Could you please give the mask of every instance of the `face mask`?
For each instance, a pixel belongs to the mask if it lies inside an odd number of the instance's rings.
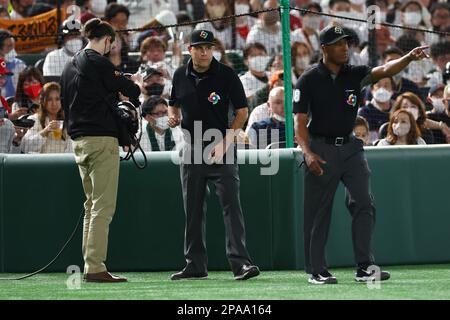
[[[39,83],[35,84],[32,84],[25,88],[24,89],[24,93],[29,97],[32,99],[34,99],[38,97],[41,91],[42,87],[43,86]]]
[[[367,1],[365,0],[350,0],[351,3],[355,5],[361,5],[365,3]]]
[[[226,9],[225,5],[221,4],[223,5],[218,5],[208,6],[208,11],[211,18],[218,18],[223,17],[224,13],[225,13]]]
[[[276,120],[281,122],[285,122],[285,117],[282,116],[275,113],[273,113],[272,117]]]
[[[443,99],[437,98],[431,98],[431,99],[433,106],[437,113],[444,113],[445,111],[445,106],[442,100]]]
[[[268,26],[271,26],[275,24],[279,21],[279,15],[277,11],[269,11],[271,12],[266,12],[263,17],[264,24]]]
[[[249,58],[248,63],[249,61],[249,68],[257,72],[262,72],[266,70],[267,65],[270,60],[270,57],[268,56],[257,56]]]
[[[219,51],[213,51],[213,57],[218,61],[220,61],[222,56],[222,53]]]
[[[303,18],[302,23],[304,28],[308,28],[314,30],[319,30],[320,28],[321,20],[319,17],[313,16],[308,16]]]
[[[145,87],[145,91],[146,89],[147,93],[149,96],[154,95],[160,96],[163,92],[164,88],[164,84],[154,83],[153,84],[146,86]]]
[[[394,123],[392,129],[393,127],[393,132],[397,137],[401,137],[406,136],[409,132],[411,127],[409,123]]]
[[[10,50],[10,52],[7,52],[9,53],[5,55],[5,61],[9,62],[13,62],[16,57],[17,57],[17,53],[16,53],[15,49],[11,49],[13,50]]]
[[[417,12],[408,12],[404,13],[404,18],[405,24],[409,25],[410,26],[418,26],[421,21],[422,21],[422,17],[421,13]]]
[[[404,108],[412,114],[415,120],[417,120],[419,115],[419,112],[417,108]]]
[[[107,0],[91,0],[91,8],[93,12],[102,16],[104,15],[106,6],[107,6]]]
[[[310,63],[310,58],[309,56],[306,56],[302,57],[297,57],[296,60],[295,64],[296,68],[305,70],[308,67]]]
[[[80,39],[69,39],[65,44],[65,49],[71,53],[74,54],[80,50],[81,50],[83,45],[83,41]]]
[[[388,13],[380,11],[379,14],[378,19],[379,17],[379,22],[386,22],[386,18],[387,14]]]
[[[250,9],[248,5],[244,4],[235,4],[235,13],[236,15],[245,14],[250,12]]]
[[[155,126],[163,130],[165,130],[169,128],[168,121],[168,116],[164,116],[162,117],[156,118],[156,122]]]
[[[393,93],[384,88],[378,88],[377,90],[373,91],[373,95],[375,100],[382,103],[388,102],[392,96]]]

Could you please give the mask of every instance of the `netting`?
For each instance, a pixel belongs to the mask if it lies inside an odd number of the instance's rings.
[[[0,66],[0,80],[1,94],[5,99],[2,115],[8,115],[9,120],[0,120],[0,152],[42,153],[53,152],[72,152],[70,139],[64,129],[61,139],[52,120],[63,120],[63,113],[49,115],[46,111],[48,107],[52,90],[43,90],[35,96],[36,88],[50,82],[58,83],[62,70],[71,57],[87,43],[77,29],[95,15],[104,16],[117,31],[116,43],[108,58],[120,71],[130,73],[141,72],[148,75],[141,97],[143,103],[153,94],[168,99],[174,71],[189,60],[189,36],[193,29],[211,30],[217,39],[213,54],[217,60],[232,67],[239,76],[249,103],[249,118],[244,128],[246,134],[241,137],[245,143],[258,148],[285,146],[284,110],[291,110],[291,101],[286,101],[283,91],[276,88],[292,88],[303,72],[321,59],[319,31],[329,24],[340,25],[352,37],[349,41],[349,64],[377,66],[400,57],[419,45],[430,44],[430,58],[412,63],[401,73],[390,79],[384,79],[364,90],[365,99],[358,112],[368,122],[370,143],[385,137],[391,111],[404,107],[417,109],[417,124],[426,143],[447,143],[442,127],[450,124],[449,112],[443,86],[449,81],[450,41],[449,27],[450,19],[448,4],[431,2],[428,8],[414,1],[392,5],[380,0],[366,3],[359,1],[292,1],[289,14],[290,28],[288,39],[289,54],[283,51],[283,36],[280,5],[277,1],[229,1],[225,0],[177,1],[122,0],[105,7],[85,8],[83,0],[79,11],[69,10],[63,6],[61,15],[57,11],[29,20],[45,22],[12,27],[7,20],[0,20],[0,27],[12,31],[0,33],[0,55],[5,64]],[[175,147],[165,139],[168,129],[160,129],[158,125],[168,112],[165,105],[152,105],[144,112],[142,145],[145,151],[165,150]],[[279,130],[263,143],[254,139],[256,133],[265,130]],[[169,132],[174,142],[180,132],[176,129]],[[291,82],[284,81],[286,71],[290,74]],[[376,5],[376,10],[366,10],[369,4]],[[293,66],[289,71],[285,68],[286,60]]]

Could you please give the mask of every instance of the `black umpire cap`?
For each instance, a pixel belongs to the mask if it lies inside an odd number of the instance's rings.
[[[190,44],[192,46],[200,45],[205,44],[214,45],[214,36],[212,32],[207,30],[196,30],[191,33]]]
[[[335,26],[331,25],[326,27],[321,31],[319,36],[321,45],[331,45],[343,39],[350,38],[351,36],[345,33],[342,27],[340,26]]]

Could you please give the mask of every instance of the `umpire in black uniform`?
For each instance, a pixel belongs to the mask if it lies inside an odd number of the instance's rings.
[[[349,53],[346,34],[340,26],[328,26],[321,31],[320,40],[323,56],[322,60],[303,74],[296,85],[293,96],[294,104],[296,139],[303,152],[306,164],[304,181],[305,185],[304,198],[304,226],[305,268],[307,273],[311,275],[308,282],[316,284],[333,284],[338,282],[327,270],[325,248],[329,230],[334,196],[340,180],[345,186],[348,194],[346,204],[352,217],[352,230],[353,248],[357,266],[355,281],[369,281],[372,277],[386,280],[390,277],[389,273],[381,271],[375,274],[374,258],[371,249],[371,242],[375,220],[375,209],[369,181],[370,173],[363,149],[363,142],[352,134],[358,108],[362,100],[361,88],[386,77],[390,77],[404,69],[412,61],[428,57],[424,51],[427,47],[417,47],[403,57],[373,69],[368,66],[353,66],[347,64]]]
[[[208,179],[214,183],[223,211],[226,234],[226,253],[236,280],[245,280],[259,275],[259,268],[253,265],[246,248],[244,222],[239,195],[239,178],[236,157],[235,133],[241,130],[248,116],[248,107],[243,86],[233,69],[219,62],[213,58],[214,37],[212,32],[205,30],[197,30],[192,33],[189,51],[192,57],[187,64],[177,69],[174,74],[172,91],[169,103],[169,126],[174,127],[181,123],[185,138],[183,161],[180,166],[180,170],[186,220],[184,253],[187,265],[183,270],[171,276],[171,280],[190,279],[201,279],[207,277],[207,259],[205,235],[206,194]],[[204,132],[214,130],[218,133],[216,140],[204,138]],[[229,113],[235,111],[235,117],[229,129]]]

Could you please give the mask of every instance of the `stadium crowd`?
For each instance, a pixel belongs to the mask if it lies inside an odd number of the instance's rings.
[[[278,0],[76,0],[65,0],[62,5],[63,11],[72,4],[80,7],[79,24],[83,25],[93,17],[100,17],[110,23],[117,31],[115,45],[108,58],[123,73],[141,73],[144,81],[141,91],[142,138],[141,143],[144,151],[162,151],[173,150],[181,140],[181,129],[168,127],[168,104],[174,71],[189,60],[188,47],[190,33],[195,29],[212,30],[215,36],[214,58],[234,68],[244,87],[249,106],[249,119],[240,140],[250,148],[285,147],[284,87],[295,84],[304,71],[321,59],[321,50],[318,37],[319,31],[329,24],[341,25],[346,33],[351,35],[349,42],[349,62],[356,65],[369,64],[369,35],[366,24],[355,20],[326,16],[321,13],[356,19],[366,20],[366,0],[292,0],[290,11],[292,83],[284,82],[281,26]],[[409,28],[381,26],[375,30],[377,63],[381,64],[398,58],[417,46],[430,45],[430,58],[411,63],[405,71],[391,78],[385,78],[364,89],[354,132],[366,145],[433,144],[450,143],[450,5],[436,0],[374,0],[380,11],[379,20]],[[71,141],[65,130],[59,83],[59,78],[66,63],[88,43],[82,34],[72,27],[72,22],[66,19],[60,27],[60,36],[53,46],[34,56],[40,58],[30,62],[30,54],[18,54],[15,49],[16,41],[14,34],[4,29],[0,30],[0,153],[52,153],[73,152]],[[56,0],[0,0],[0,19],[21,19],[39,15],[55,8]],[[140,30],[128,30],[133,27],[143,28]],[[234,19],[223,17],[237,15]],[[277,129],[277,135],[269,134]]]

